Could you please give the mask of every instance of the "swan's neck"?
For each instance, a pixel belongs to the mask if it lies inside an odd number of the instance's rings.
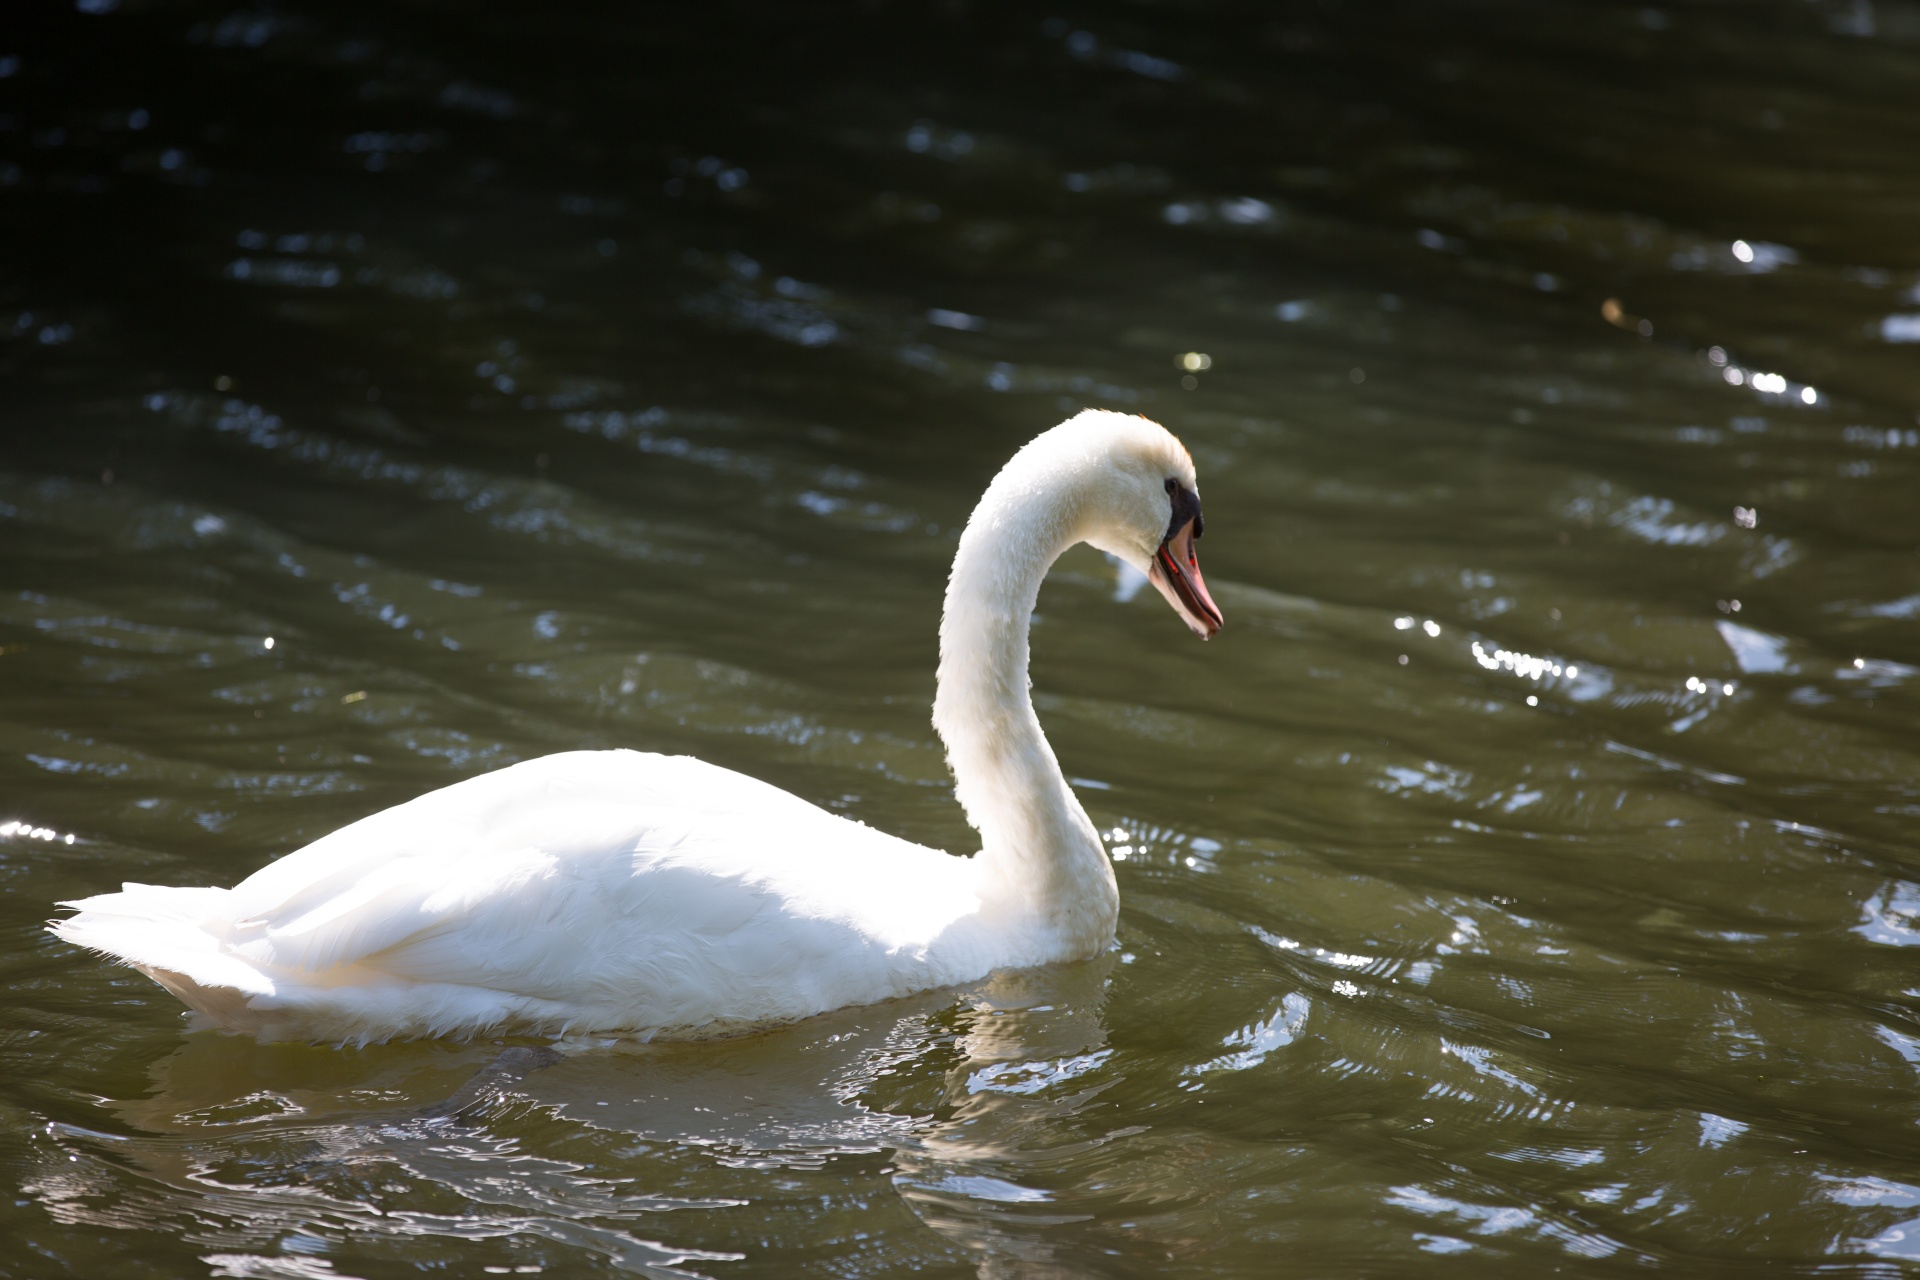
[[[979,860],[984,907],[1040,935],[1049,960],[1095,955],[1112,943],[1119,895],[1110,864],[1089,816],[1071,791],[1033,710],[1029,673],[1029,626],[1042,580],[1054,559],[1081,537],[1082,506],[1072,475],[1022,473],[1018,458],[991,485],[963,532],[944,602],[934,723],[946,746],[959,800],[983,840]]]

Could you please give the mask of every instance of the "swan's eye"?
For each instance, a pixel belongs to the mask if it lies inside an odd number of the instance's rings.
[[[1204,526],[1199,499],[1197,495],[1171,478],[1165,483],[1171,500],[1171,519],[1165,536],[1169,541],[1190,521],[1193,525],[1193,536],[1197,539],[1203,534]]]

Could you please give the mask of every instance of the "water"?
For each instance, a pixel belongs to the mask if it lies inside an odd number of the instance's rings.
[[[1890,1274],[1920,1260],[1920,735],[1918,419],[1920,8],[1878,0],[1727,5],[915,6],[265,5],[86,0],[1,34],[0,780],[4,922],[4,1275],[301,1277],[445,1274],[1012,1276]],[[1041,595],[1033,676],[1043,722],[1114,853],[1125,905],[1115,955],[717,1044],[612,1048],[537,1073],[466,1129],[418,1121],[496,1046],[275,1047],[186,1030],[170,997],[41,933],[54,901],[139,881],[223,884],[375,808],[514,760],[581,745],[694,752],[920,842],[969,848],[928,722],[939,590],[958,524],[1011,449],[1084,404],[1147,412],[1192,446],[1207,502],[1206,569],[1229,629],[1206,646],[1092,551],[1069,554]]]

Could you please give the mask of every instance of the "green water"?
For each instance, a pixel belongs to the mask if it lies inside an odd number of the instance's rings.
[[[11,997],[0,1015],[0,1275],[30,1277],[765,1276],[1893,1276],[1920,1262],[1920,360],[1920,76],[1920,9],[1910,3],[1127,5],[269,5],[93,1],[21,11],[0,42],[0,820],[0,961]],[[419,1123],[498,1046],[275,1047],[186,1029],[170,996],[41,932],[57,901],[137,881],[222,885],[362,814],[508,762],[579,746],[693,752],[922,843],[970,847],[928,721],[940,587],[959,523],[1014,447],[1086,404],[1148,413],[1192,447],[1207,504],[1206,572],[1229,626],[1208,645],[1085,548],[1063,559],[1041,596],[1032,675],[1044,725],[1114,854],[1124,902],[1115,955],[726,1042],[589,1052],[533,1075],[468,1128]]]

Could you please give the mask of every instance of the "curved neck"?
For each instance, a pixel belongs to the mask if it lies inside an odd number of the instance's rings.
[[[1081,506],[1071,475],[1022,475],[1018,457],[988,488],[962,535],[947,589],[940,631],[940,659],[933,720],[946,748],[958,798],[981,838],[981,891],[986,908],[1028,921],[1047,935],[1045,960],[1094,955],[1111,943],[1119,898],[1110,863],[1090,818],[1071,791],[1035,715],[1030,694],[1028,631],[1041,583],[1053,560],[1080,539]]]

